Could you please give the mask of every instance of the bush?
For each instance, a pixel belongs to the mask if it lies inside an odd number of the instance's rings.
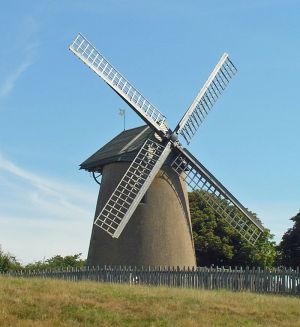
[[[12,255],[9,253],[5,253],[0,246],[0,273],[7,273],[8,271],[21,269],[22,268],[20,263],[17,261],[16,257]]]

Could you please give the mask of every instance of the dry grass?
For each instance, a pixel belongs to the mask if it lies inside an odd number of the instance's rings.
[[[280,326],[288,327],[300,326],[300,298],[260,295],[248,293],[234,293],[227,291],[209,291],[182,289],[175,289],[105,284],[86,282],[77,283],[60,281],[35,279],[27,280],[0,277],[0,326],[19,326],[42,327],[55,326],[139,326],[182,326],[186,327],[199,326]]]

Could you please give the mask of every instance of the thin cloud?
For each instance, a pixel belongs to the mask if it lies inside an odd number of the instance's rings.
[[[37,33],[38,27],[37,23],[33,17],[26,17],[21,25],[21,30],[19,35],[15,35],[16,42],[11,49],[10,48],[11,53],[7,53],[7,56],[11,56],[14,61],[19,62],[6,76],[4,76],[3,80],[0,84],[0,99],[9,96],[13,91],[17,84],[17,83],[27,70],[33,65],[37,47],[38,47],[38,43],[34,40]]]
[[[6,78],[0,87],[0,97],[5,97],[9,95],[11,93],[20,77],[21,77],[26,70],[32,65],[32,61],[28,60],[26,60],[14,71],[8,76]]]
[[[82,185],[69,183],[63,180],[54,179],[25,169],[0,154],[0,181],[1,185],[0,192],[0,245],[26,262],[60,254],[83,252],[85,256],[90,235],[97,192]]]
[[[90,202],[91,196],[88,192],[84,192],[80,190],[80,186],[71,185],[61,181],[56,181],[52,178],[42,176],[31,172],[25,169],[20,167],[11,161],[6,159],[3,155],[0,154],[0,171],[5,171],[11,174],[20,178],[20,180],[26,181],[33,187],[37,190],[41,191],[44,195],[52,196],[58,198],[62,203],[66,203],[65,198],[71,198],[79,200],[79,199],[86,202]]]

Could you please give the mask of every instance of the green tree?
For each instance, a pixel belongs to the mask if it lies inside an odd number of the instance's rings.
[[[214,196],[203,191],[194,191],[189,194],[190,207],[197,264],[203,266],[217,265],[224,266],[247,266],[254,267],[271,268],[274,264],[277,255],[275,243],[272,241],[273,237],[267,229],[255,244],[251,245],[245,240],[214,210],[208,206],[205,200],[207,196],[213,197]],[[220,201],[221,206],[229,206],[226,202],[215,198],[214,201]]]
[[[5,253],[0,246],[0,273],[5,273],[12,270],[17,270],[22,268],[20,263],[17,261],[16,257],[12,255],[9,253]]]
[[[86,261],[80,258],[82,254],[80,253],[78,254],[65,256],[57,255],[43,261],[36,261],[38,262],[28,264],[25,268],[31,270],[52,269],[64,268],[77,267],[84,267],[86,263]]]
[[[282,240],[278,247],[280,252],[279,259],[279,264],[284,266],[293,268],[300,267],[300,210],[295,216],[290,219],[294,222],[293,227],[287,230],[287,231],[283,236]]]

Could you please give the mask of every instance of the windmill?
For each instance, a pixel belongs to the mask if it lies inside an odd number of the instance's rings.
[[[190,191],[201,190],[208,204],[225,219],[228,224],[253,245],[260,236],[264,229],[262,225],[192,154],[181,145],[179,138],[181,138],[188,144],[207,115],[236,72],[236,70],[227,53],[223,55],[192,103],[173,131],[168,127],[166,117],[129,82],[82,34],[78,34],[69,49],[112,88],[144,121],[147,125],[123,132],[81,164],[81,168],[93,173],[96,180],[102,175],[101,185],[96,210],[88,257],[88,264],[164,265],[189,266],[195,265],[195,260],[187,195],[187,187]]]

